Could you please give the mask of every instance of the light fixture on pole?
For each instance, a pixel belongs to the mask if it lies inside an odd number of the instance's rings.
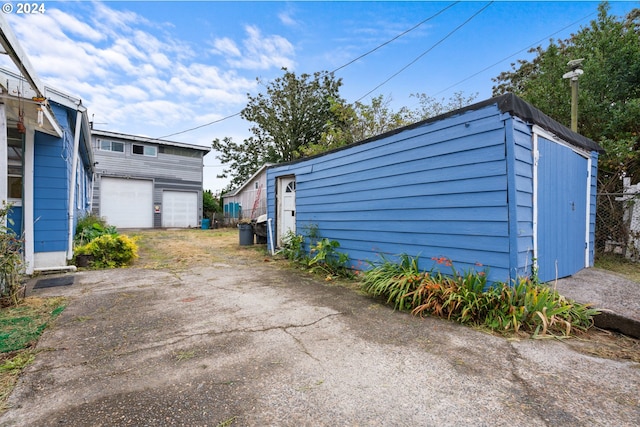
[[[572,94],[571,107],[571,129],[575,132],[577,132],[578,113],[578,77],[585,72],[581,69],[581,65],[584,60],[584,58],[569,61],[567,65],[571,69],[561,77],[564,79],[570,79],[571,89]]]

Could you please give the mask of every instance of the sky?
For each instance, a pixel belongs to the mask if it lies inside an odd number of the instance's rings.
[[[492,96],[493,79],[519,59],[533,59],[527,49],[540,45],[547,48],[550,39],[565,39],[597,17],[598,2],[566,1],[472,1],[450,2],[422,1],[287,1],[49,1],[35,2],[45,7],[32,14],[17,13],[17,2],[5,2],[2,11],[43,83],[81,99],[95,128],[210,147],[212,139],[228,137],[239,143],[249,136],[250,124],[236,115],[247,105],[247,94],[264,93],[269,82],[283,75],[282,67],[299,74],[335,70],[335,77],[342,80],[341,95],[348,102],[367,102],[380,94],[392,100],[391,108],[417,108],[417,92],[444,101],[458,92],[481,101]],[[229,185],[229,180],[216,178],[223,168],[213,151],[204,158],[204,188],[217,193]],[[619,17],[640,6],[639,1],[612,1],[610,13]],[[0,67],[15,70],[8,57],[0,57]]]

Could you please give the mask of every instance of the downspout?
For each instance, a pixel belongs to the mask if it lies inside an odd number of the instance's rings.
[[[75,201],[76,191],[77,169],[82,122],[82,113],[87,110],[79,103],[78,107],[75,127],[71,175],[69,196],[68,215],[68,239],[67,260],[71,260],[73,256],[74,220],[75,214]]]

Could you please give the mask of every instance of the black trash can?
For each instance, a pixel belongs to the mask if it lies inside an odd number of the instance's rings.
[[[254,235],[253,228],[252,224],[238,224],[239,232],[239,244],[243,246],[254,245]]]

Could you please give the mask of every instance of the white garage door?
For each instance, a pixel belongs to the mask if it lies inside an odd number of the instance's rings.
[[[144,180],[128,179],[108,177],[102,177],[100,184],[100,216],[105,217],[109,225],[113,225],[119,228],[153,228],[153,200],[152,196],[153,184],[151,180]]]
[[[179,228],[196,227],[198,224],[198,192],[163,191],[163,202],[162,227],[174,227]]]

